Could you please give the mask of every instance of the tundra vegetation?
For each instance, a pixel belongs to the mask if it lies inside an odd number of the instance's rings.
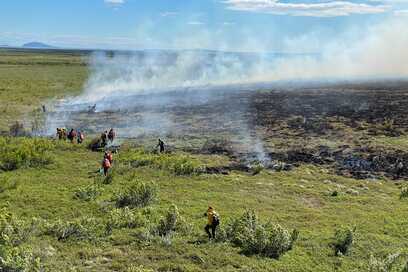
[[[74,145],[47,138],[10,136],[9,131],[30,131],[31,117],[41,116],[38,109],[44,101],[77,94],[87,78],[86,54],[73,52],[0,51],[0,99],[1,103],[0,128],[3,135],[0,140],[0,271],[408,271],[408,206],[405,168],[395,173],[396,160],[408,154],[407,133],[400,113],[386,118],[383,123],[366,121],[354,111],[348,117],[331,115],[323,120],[316,117],[305,121],[301,116],[292,116],[275,123],[280,128],[265,139],[265,146],[273,146],[273,158],[280,162],[280,168],[255,163],[253,167],[240,166],[240,157],[223,148],[231,145],[224,140],[185,138],[192,145],[188,148],[177,148],[180,142],[169,142],[174,148],[169,153],[159,154],[140,148],[147,143],[140,139],[123,143],[119,153],[114,155],[114,169],[106,179],[98,171],[103,154],[88,149],[92,136],[82,145]],[[217,240],[209,242],[203,229],[207,219],[203,215],[209,205],[214,206],[221,217]],[[262,105],[258,105],[258,122],[265,122]],[[383,103],[393,103],[393,109],[403,102],[381,98]],[[398,92],[408,92],[408,84],[394,87]],[[221,147],[210,145],[210,141],[223,142]]]

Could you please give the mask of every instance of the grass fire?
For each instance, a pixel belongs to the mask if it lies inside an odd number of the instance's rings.
[[[12,1],[1,2],[0,36],[0,272],[63,271],[121,271],[125,272],[206,271],[333,271],[408,272],[408,126],[407,5],[402,1],[229,0],[225,1],[165,1],[99,0],[79,5],[79,1],[26,3],[31,16],[19,16],[23,9]],[[55,46],[37,42],[16,45],[29,38],[41,39]]]

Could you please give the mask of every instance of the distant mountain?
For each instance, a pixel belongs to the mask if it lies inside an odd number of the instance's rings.
[[[49,49],[56,48],[56,47],[46,44],[39,42],[28,42],[30,43],[23,44],[22,47],[25,48],[38,49],[36,48],[41,49]]]

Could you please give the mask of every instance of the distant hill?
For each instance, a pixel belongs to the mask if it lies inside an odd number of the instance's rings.
[[[22,47],[25,48],[32,48],[45,49],[49,49],[56,48],[56,47],[46,44],[39,42],[28,42],[30,43],[23,44]]]

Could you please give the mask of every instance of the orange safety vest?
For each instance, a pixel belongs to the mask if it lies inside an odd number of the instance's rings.
[[[113,155],[110,153],[109,153],[106,158],[108,159],[111,164],[113,160]]]
[[[103,168],[110,168],[111,167],[111,163],[110,163],[109,159],[105,158],[103,162]]]

